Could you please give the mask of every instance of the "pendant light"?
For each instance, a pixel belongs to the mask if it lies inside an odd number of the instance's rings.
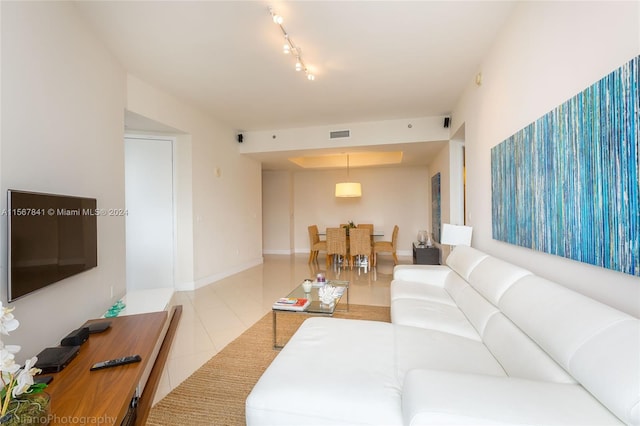
[[[361,184],[356,182],[342,182],[336,184],[335,189],[335,197],[344,198],[350,198],[361,197],[362,193],[361,190]],[[349,156],[347,153],[347,180],[349,180]]]

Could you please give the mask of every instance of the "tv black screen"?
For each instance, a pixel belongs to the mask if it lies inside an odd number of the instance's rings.
[[[97,266],[97,222],[96,218],[97,206],[96,199],[61,195],[9,190],[7,215],[8,219],[8,301],[12,301],[61,280]]]

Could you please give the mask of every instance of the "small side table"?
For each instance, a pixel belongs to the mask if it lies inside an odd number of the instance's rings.
[[[413,264],[423,264],[440,265],[440,249],[436,247],[428,247],[423,245],[419,245],[419,243],[415,242],[413,244]]]

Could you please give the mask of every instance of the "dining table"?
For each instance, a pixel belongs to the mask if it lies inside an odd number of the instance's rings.
[[[375,230],[375,227],[372,232],[371,237],[382,237],[384,236],[384,232]],[[368,267],[368,259],[363,261],[359,256],[357,260],[356,258],[356,266],[367,265]],[[336,255],[334,255],[335,263],[340,264],[342,263],[342,259],[336,259],[339,257]],[[326,236],[326,231],[324,232],[318,232],[319,237],[320,236]],[[349,240],[349,236],[348,234],[346,235],[347,241],[347,247],[349,246],[348,242]],[[373,248],[373,240],[372,242],[372,250]]]

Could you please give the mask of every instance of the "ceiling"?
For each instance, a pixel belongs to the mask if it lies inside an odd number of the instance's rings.
[[[480,70],[481,62],[516,3],[505,1],[138,1],[75,1],[76,7],[129,73],[207,111],[211,116],[239,131],[269,130],[344,123],[449,115],[464,91]],[[296,45],[301,48],[303,60],[316,79],[308,82],[303,73],[294,71],[295,59],[282,53],[284,41],[281,30],[271,19],[268,6],[284,17],[283,25]]]

